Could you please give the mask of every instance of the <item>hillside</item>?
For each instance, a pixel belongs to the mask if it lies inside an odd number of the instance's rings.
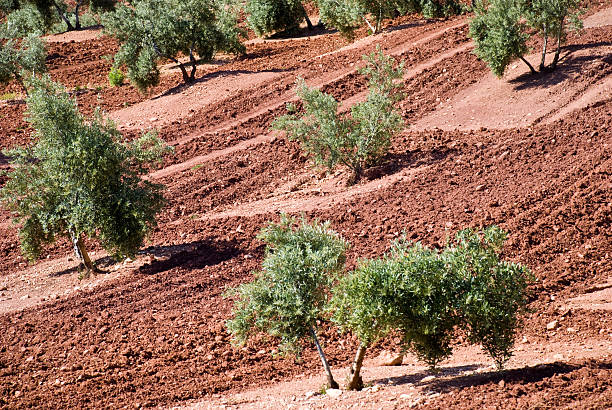
[[[404,408],[412,405],[425,408],[612,408],[612,316],[610,312],[612,275],[612,13],[609,3],[592,1],[582,32],[570,34],[558,70],[532,79],[518,63],[500,80],[472,53],[466,17],[427,21],[414,15],[388,22],[382,33],[349,43],[334,32],[288,39],[249,42],[245,58],[223,58],[199,68],[197,83],[189,87],[179,85],[180,76],[171,65],[164,68],[161,84],[146,96],[130,86],[108,87],[106,75],[111,65],[101,57],[117,50],[114,40],[94,33],[64,34],[50,41],[47,61],[52,77],[73,90],[82,111],[88,115],[99,104],[129,139],[152,127],[176,150],[149,177],[166,185],[168,203],[148,244],[136,260],[117,264],[92,242],[93,255],[105,273],[80,282],[67,240],[50,247],[41,261],[29,266],[20,254],[16,230],[6,209],[0,215],[0,408],[242,407],[297,408]],[[528,316],[507,371],[493,372],[490,360],[475,349],[462,345],[434,379],[410,356],[401,367],[381,368],[374,359],[380,351],[397,349],[397,339],[385,340],[370,350],[363,380],[379,387],[334,398],[306,393],[319,390],[323,380],[315,350],[307,347],[301,361],[271,357],[275,349],[263,340],[238,349],[231,346],[223,322],[230,317],[231,301],[222,297],[226,289],[249,280],[263,258],[263,244],[255,237],[268,220],[278,220],[280,211],[326,220],[351,243],[348,261],[384,254],[391,240],[405,231],[409,239],[439,246],[458,229],[498,224],[510,233],[504,256],[529,266],[537,278]],[[363,54],[373,51],[377,45],[407,65],[402,90],[407,97],[397,105],[409,128],[393,141],[392,153],[358,185],[346,187],[347,172],[327,174],[313,167],[298,146],[270,128],[271,120],[285,112],[285,103],[296,100],[293,86],[297,76],[342,100],[345,108],[364,97],[368,85],[357,72]],[[0,101],[0,148],[28,143],[31,132],[23,118],[26,106],[18,101]],[[322,332],[330,362],[341,381],[357,343],[341,344],[336,330],[328,327]],[[14,84],[0,90],[1,95],[19,90]],[[0,169],[8,168],[6,157],[0,155]]]

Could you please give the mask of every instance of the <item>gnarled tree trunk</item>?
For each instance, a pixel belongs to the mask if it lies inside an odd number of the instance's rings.
[[[363,381],[360,375],[360,372],[363,362],[367,348],[367,346],[361,343],[360,344],[357,350],[355,358],[351,366],[346,388],[348,390],[361,390],[363,387]]]
[[[96,273],[97,271],[88,254],[83,242],[80,234],[77,234],[72,231],[70,233],[74,251],[75,255],[78,259],[83,267],[85,268],[88,273],[92,272]]]
[[[321,347],[316,334],[315,329],[311,326],[310,330],[318,352],[322,362],[324,368],[326,373],[328,383],[328,387],[334,389],[338,389],[339,387],[338,383],[334,379],[330,368],[325,355]]]

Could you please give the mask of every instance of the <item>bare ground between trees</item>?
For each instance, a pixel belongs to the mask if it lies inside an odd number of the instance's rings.
[[[554,404],[560,407],[603,408],[612,406],[611,317],[598,305],[609,296],[604,285],[612,275],[610,234],[612,207],[612,100],[604,95],[585,103],[578,111],[561,111],[566,90],[578,100],[610,75],[608,71],[585,70],[581,82],[568,82],[543,103],[562,118],[522,129],[518,120],[510,129],[468,130],[408,130],[397,138],[385,164],[367,173],[365,182],[349,190],[341,184],[346,175],[340,171],[328,176],[310,166],[296,145],[268,132],[270,121],[290,98],[294,75],[301,74],[345,102],[365,91],[365,83],[350,70],[379,40],[388,50],[400,48],[409,70],[448,52],[449,56],[405,79],[406,100],[399,107],[411,124],[423,120],[443,102],[481,83],[488,70],[467,51],[452,52],[466,44],[458,31],[461,21],[405,20],[376,37],[316,60],[296,61],[277,44],[261,43],[246,59],[229,63],[235,70],[268,71],[284,66],[288,73],[283,81],[265,81],[243,91],[239,83],[222,103],[201,106],[189,116],[160,121],[162,137],[177,144],[176,154],[156,176],[168,186],[168,205],[144,254],[132,263],[116,264],[95,250],[107,273],[83,282],[76,281],[67,241],[50,247],[47,260],[28,268],[18,252],[17,238],[6,211],[0,211],[1,324],[0,373],[0,406],[8,408],[39,407],[108,407],[171,406],[186,402],[202,406],[297,407],[405,407],[413,403],[424,408],[530,407]],[[374,369],[363,378],[381,386],[378,392],[343,394],[338,400],[318,395],[304,401],[306,390],[316,390],[320,372],[313,349],[306,349],[302,362],[271,357],[274,349],[265,340],[255,341],[242,350],[230,346],[223,325],[232,304],[221,296],[225,288],[249,280],[262,258],[262,244],[254,238],[267,219],[274,219],[279,209],[327,220],[351,242],[350,264],[358,257],[378,256],[387,249],[390,240],[405,230],[411,239],[439,245],[458,228],[498,223],[511,234],[506,257],[529,265],[540,281],[534,286],[534,299],[510,369],[502,373],[487,372],[488,360],[472,349],[460,347],[441,378],[421,380],[428,375],[410,359],[406,367]],[[91,82],[92,88],[77,97],[87,113],[100,95],[109,110],[121,109],[122,101],[145,101],[130,88],[94,90],[106,63],[100,59],[101,70],[83,71],[80,81]],[[355,347],[355,339],[343,343],[333,328],[321,332],[333,367],[347,366]],[[18,130],[23,106],[2,106],[2,112],[14,127],[2,121],[2,147],[27,140],[27,130]],[[70,60],[90,64],[74,44],[57,45],[57,76],[70,84]],[[583,34],[570,37],[570,46],[595,44],[612,36],[609,26],[588,28]],[[323,55],[344,45],[333,34],[310,39],[310,56]],[[577,53],[609,65],[600,45],[580,48]],[[97,39],[88,41],[94,61],[114,46]],[[396,349],[393,337],[372,348],[371,359],[382,349]],[[257,109],[271,100],[281,108],[258,113]],[[305,40],[281,43],[295,53]],[[162,87],[171,88],[174,79],[164,76]],[[496,111],[483,113],[482,117],[498,119]],[[210,67],[211,75],[228,67]],[[504,81],[489,84],[503,89]],[[178,87],[174,93],[194,91]],[[556,320],[555,329],[546,326]]]

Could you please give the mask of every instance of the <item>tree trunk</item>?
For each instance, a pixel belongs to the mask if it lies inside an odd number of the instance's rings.
[[[192,66],[191,72],[189,78],[189,82],[193,82],[195,80],[195,76],[197,69],[196,64],[196,60],[193,54],[193,46],[192,46],[189,51],[189,54],[190,62]]]
[[[74,29],[74,27],[64,13],[56,2],[53,2],[57,12],[62,20],[67,24],[67,31],[73,31]]]
[[[363,19],[366,23],[372,32],[372,34],[376,34],[376,29],[369,21],[365,16],[362,16]]]
[[[306,11],[304,9],[304,17],[307,24],[309,30],[313,30],[314,27]]]
[[[346,183],[346,186],[350,186],[354,185],[358,182],[359,182],[363,174],[363,169],[360,165],[355,167],[351,167],[351,174],[349,178]]]
[[[76,256],[80,260],[82,267],[83,265],[88,273],[92,272],[96,273],[97,271],[90,258],[87,252],[83,242],[80,234],[76,234],[73,232],[71,232],[71,237],[73,245],[74,252]]]
[[[324,353],[321,347],[316,334],[315,329],[311,326],[310,330],[318,352],[322,362],[324,368],[326,373],[328,383],[328,387],[334,389],[338,389],[339,387],[338,383],[334,379],[330,368]]]
[[[520,58],[529,68],[532,74],[538,73],[537,72],[531,64],[522,56]]]
[[[82,3],[82,0],[80,0],[76,2],[75,11],[75,29],[80,31],[81,27],[79,16],[79,9]]]
[[[548,39],[548,35],[546,27],[546,25],[544,25],[543,30],[544,41],[542,53],[541,60],[539,68],[539,71],[542,72],[545,70],[545,60],[547,51]]]
[[[18,72],[14,72],[13,74],[15,78],[15,79],[20,86],[21,88],[24,92],[26,97],[30,96],[29,95],[27,87],[26,87],[22,77]]]
[[[357,350],[355,358],[351,366],[350,372],[348,377],[346,389],[349,390],[361,390],[363,387],[363,381],[360,375],[360,372],[363,362],[367,348],[367,346],[361,343],[360,344]]]
[[[187,84],[191,82],[190,79],[190,77],[183,63],[181,63],[176,60],[173,61],[177,61],[182,74],[183,80],[184,83]]]
[[[556,68],[560,56],[561,46],[561,40],[563,33],[563,23],[562,21],[560,29],[557,35],[557,48],[555,53],[554,58],[550,66],[550,69],[553,70]]]

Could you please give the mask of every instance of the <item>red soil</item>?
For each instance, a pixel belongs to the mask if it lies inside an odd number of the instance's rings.
[[[201,68],[201,81],[190,87],[177,86],[179,77],[170,67],[150,98],[129,87],[108,88],[106,76],[110,63],[101,58],[118,47],[111,39],[86,36],[73,44],[68,37],[48,45],[50,74],[74,90],[84,114],[98,104],[120,120],[127,137],[153,125],[176,150],[152,176],[167,186],[168,203],[148,244],[136,261],[116,264],[91,242],[106,273],[79,283],[67,241],[48,247],[45,261],[28,267],[20,255],[17,236],[7,210],[0,213],[0,408],[67,407],[77,408],[167,406],[183,403],[202,407],[228,405],[287,408],[295,395],[301,407],[406,407],[413,404],[429,408],[546,407],[606,408],[612,406],[611,316],[600,306],[603,293],[590,300],[584,297],[612,276],[612,98],[597,87],[610,80],[612,27],[605,11],[591,20],[598,23],[568,40],[581,60],[535,80],[537,90],[522,95],[550,92],[537,108],[558,115],[525,123],[522,116],[510,122],[505,110],[474,112],[475,121],[487,121],[488,128],[433,130],[449,102],[467,95],[489,95],[500,108],[514,92],[505,80],[490,80],[486,66],[470,52],[464,18],[426,21],[410,17],[392,23],[382,34],[348,45],[335,33],[303,39],[251,43],[246,57]],[[515,358],[506,372],[489,372],[490,360],[462,344],[439,377],[423,382],[424,370],[412,361],[393,371],[372,366],[365,379],[383,386],[379,392],[348,393],[335,400],[317,396],[307,402],[300,395],[322,381],[315,351],[307,345],[301,361],[273,358],[274,347],[262,337],[240,350],[231,346],[223,322],[230,317],[231,302],[222,296],[226,288],[249,280],[263,257],[263,244],[254,237],[267,220],[276,220],[279,210],[324,219],[351,242],[350,265],[359,257],[380,256],[401,232],[430,245],[439,245],[458,228],[498,224],[511,233],[505,257],[529,266],[538,279]],[[406,63],[405,99],[397,105],[409,124],[419,124],[398,136],[384,165],[369,170],[363,182],[347,189],[343,170],[327,176],[311,166],[296,144],[268,131],[271,122],[294,97],[293,82],[298,75],[348,104],[362,97],[367,84],[355,71],[362,55],[378,44]],[[27,143],[31,131],[22,119],[24,104],[1,105],[0,147]],[[335,329],[323,325],[322,335],[332,366],[347,366],[357,342],[341,340]],[[392,337],[377,344],[368,355],[398,346]],[[568,70],[582,71],[578,80],[568,80]],[[0,156],[0,167],[8,168],[6,158]],[[546,327],[553,319],[559,322],[553,330]],[[17,90],[13,84],[1,91]]]

